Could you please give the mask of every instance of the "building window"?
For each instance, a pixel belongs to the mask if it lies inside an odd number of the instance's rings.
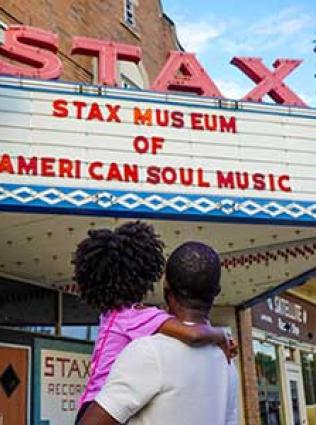
[[[122,88],[131,89],[135,89],[139,90],[140,88],[133,82],[127,77],[123,74],[121,74],[121,84]]]
[[[126,24],[130,26],[135,27],[136,23],[135,21],[135,17],[134,0],[125,0],[124,3],[125,3],[124,12],[124,20]]]
[[[261,425],[271,425],[269,424],[277,425],[281,424],[281,402],[280,385],[277,354],[276,347],[272,344],[255,340],[254,340],[253,344],[255,356],[256,370],[258,386],[258,391],[260,407],[260,411]]]
[[[303,377],[303,381],[305,393],[306,403],[307,406],[311,406],[316,404],[316,355],[312,353],[301,352],[301,361]]]

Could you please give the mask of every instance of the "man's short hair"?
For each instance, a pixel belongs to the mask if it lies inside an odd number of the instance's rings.
[[[189,307],[203,309],[209,309],[212,305],[214,298],[220,293],[220,282],[221,268],[219,256],[215,250],[204,243],[191,241],[180,246],[172,253],[167,262],[166,269],[166,279],[170,288],[177,300]]]

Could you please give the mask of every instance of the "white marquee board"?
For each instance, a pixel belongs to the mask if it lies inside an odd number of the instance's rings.
[[[304,224],[316,224],[316,110],[287,108],[278,105],[254,104],[186,96],[83,86],[78,84],[48,83],[2,78],[0,82],[0,209],[9,209],[51,212],[68,212],[88,214],[132,215],[194,219],[216,219],[282,222]]]

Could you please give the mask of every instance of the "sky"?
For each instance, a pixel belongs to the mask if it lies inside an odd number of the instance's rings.
[[[235,99],[240,99],[256,85],[236,67],[230,64],[231,59],[235,56],[261,57],[267,67],[271,70],[273,62],[278,58],[303,59],[303,63],[283,81],[293,90],[310,106],[316,107],[316,55],[313,51],[313,42],[316,38],[316,0],[266,0],[262,1],[252,0],[162,0],[164,10],[176,25],[178,38],[186,51],[195,52],[200,62],[217,85],[225,97]],[[268,96],[265,101],[274,102]]]

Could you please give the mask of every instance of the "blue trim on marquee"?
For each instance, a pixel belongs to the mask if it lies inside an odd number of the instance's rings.
[[[197,221],[213,221],[261,223],[295,225],[316,226],[316,201],[308,200],[304,201],[273,199],[245,198],[230,196],[197,195],[176,193],[168,193],[133,191],[121,191],[90,189],[75,187],[59,187],[30,185],[0,184],[0,210],[7,211],[53,214],[67,214],[124,217],[141,217],[146,218]]]

